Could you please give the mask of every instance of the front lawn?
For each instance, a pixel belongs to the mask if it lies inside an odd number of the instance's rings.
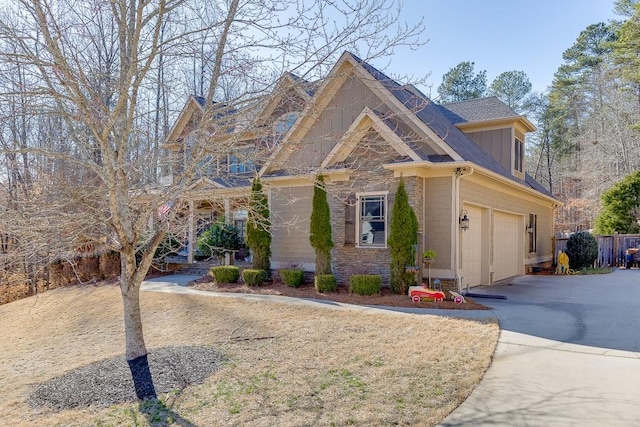
[[[436,425],[468,396],[489,366],[498,338],[498,325],[490,320],[484,322],[390,312],[353,311],[328,304],[324,307],[308,307],[217,297],[142,292],[141,299],[146,340],[150,353],[201,347],[213,349],[212,363],[220,365],[200,383],[176,387],[160,395],[160,402],[139,407],[137,401],[103,407],[99,402],[108,402],[107,387],[98,387],[97,402],[63,410],[30,404],[30,398],[40,386],[49,380],[121,355],[124,347],[120,291],[116,285],[63,288],[0,306],[0,317],[5,345],[0,346],[0,416],[4,425],[21,426],[81,425],[85,426],[210,425],[270,426],[275,425]],[[165,356],[158,369],[171,370],[179,376],[186,367]],[[82,369],[79,376],[94,375],[100,369]],[[111,373],[112,383],[117,384],[117,374]]]

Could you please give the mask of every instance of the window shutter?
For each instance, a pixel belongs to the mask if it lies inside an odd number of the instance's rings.
[[[356,198],[354,194],[351,194],[347,199],[345,203],[345,238],[344,245],[355,245],[356,241]]]

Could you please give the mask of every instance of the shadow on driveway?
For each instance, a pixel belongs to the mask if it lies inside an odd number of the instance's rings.
[[[567,343],[634,352],[640,351],[640,270],[616,270],[612,273],[601,275],[545,276],[540,275],[519,277],[504,285],[474,288],[474,292],[488,294],[498,294],[507,296],[506,300],[487,299],[482,302],[491,307],[499,320],[501,328],[505,330]]]

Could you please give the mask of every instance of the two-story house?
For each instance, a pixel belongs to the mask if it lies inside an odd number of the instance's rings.
[[[258,171],[268,191],[272,229],[272,269],[295,265],[311,271],[315,268],[315,254],[309,242],[309,222],[314,182],[318,174],[324,175],[330,208],[334,246],[332,268],[339,281],[345,283],[353,273],[381,274],[388,281],[390,258],[387,242],[391,211],[398,182],[402,176],[419,223],[419,253],[430,248],[438,253],[431,267],[431,276],[458,288],[487,284],[525,273],[528,268],[552,262],[553,210],[559,202],[540,185],[525,173],[524,136],[535,128],[526,118],[515,113],[495,97],[439,106],[411,85],[403,86],[346,51],[327,77],[307,96],[301,96],[299,105],[288,109],[278,96],[263,114],[273,122],[275,116],[287,119],[281,139],[272,145],[272,153]]]

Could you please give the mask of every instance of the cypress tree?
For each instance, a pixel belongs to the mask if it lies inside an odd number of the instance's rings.
[[[316,275],[331,274],[331,250],[333,246],[329,204],[328,203],[325,188],[324,180],[322,176],[318,176],[316,184],[314,187],[314,192],[312,204],[312,212],[310,220],[310,234],[309,238],[311,245],[315,250],[316,256]]]
[[[253,260],[252,265],[254,269],[260,269],[270,272],[270,260],[271,252],[270,247],[271,243],[270,222],[269,217],[270,215],[266,195],[264,194],[261,181],[257,177],[252,180],[251,192],[246,233],[247,244],[252,252]]]
[[[415,264],[415,251],[414,246],[417,242],[418,222],[416,215],[409,202],[403,179],[401,177],[396,193],[392,211],[390,230],[388,241],[388,245],[391,257],[390,272],[391,273],[390,286],[394,293],[406,293],[408,290],[408,286],[415,284],[415,274],[404,271],[406,266],[410,266]]]

